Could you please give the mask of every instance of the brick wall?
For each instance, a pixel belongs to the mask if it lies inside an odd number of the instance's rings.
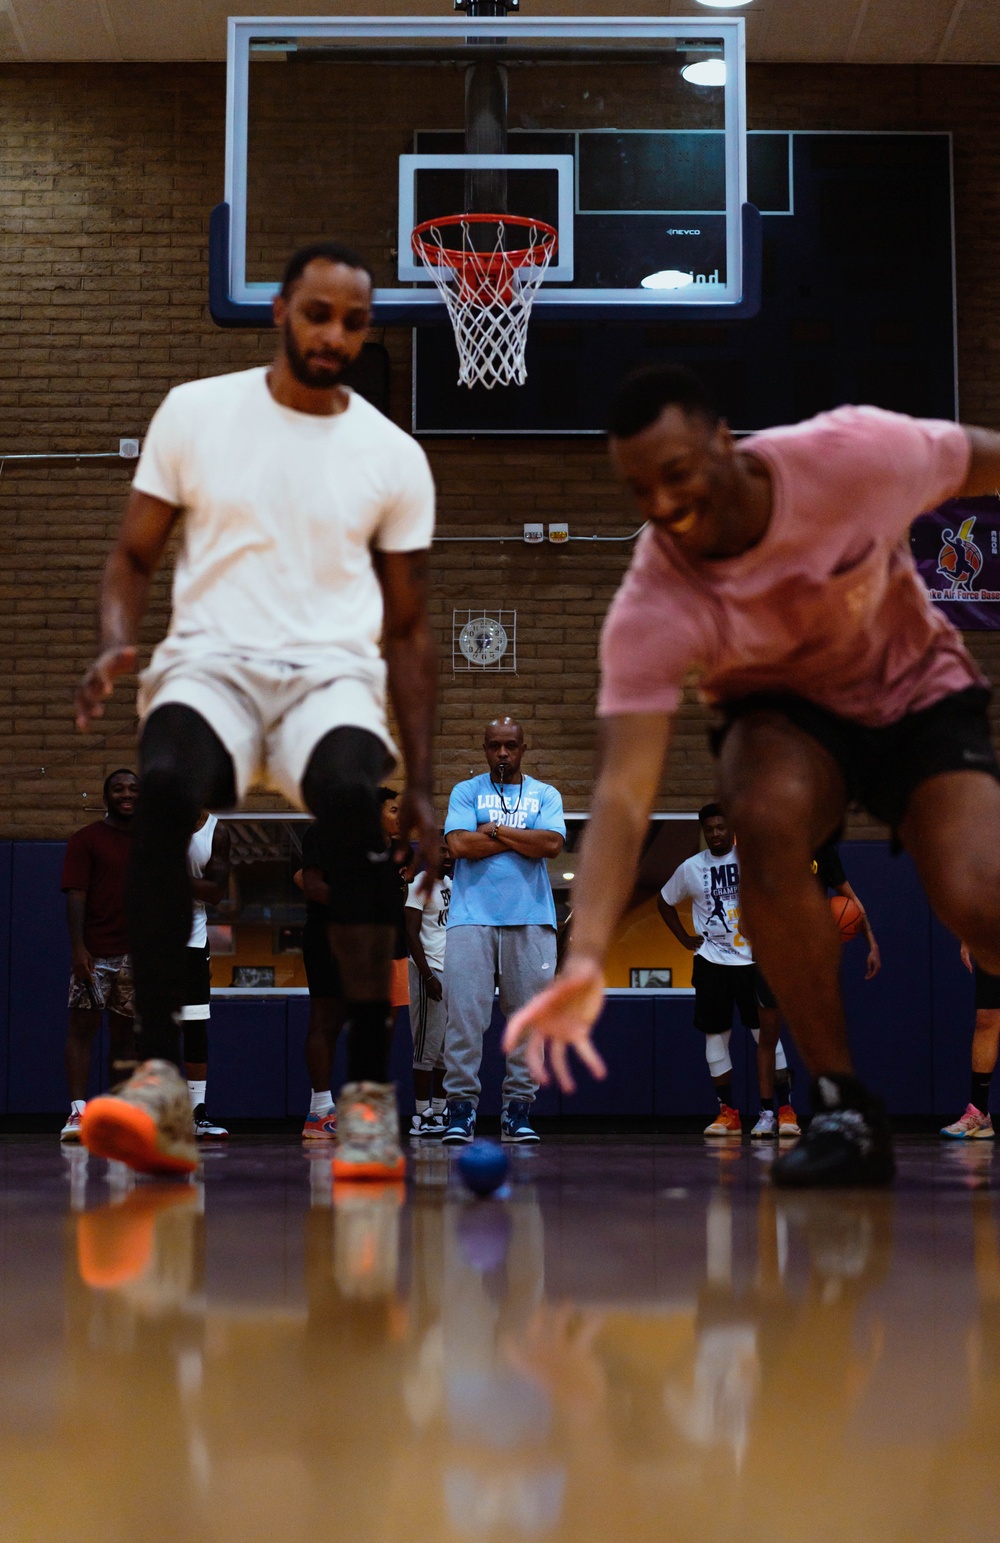
[[[165,390],[176,381],[264,362],[273,346],[267,334],[218,331],[205,310],[207,216],[222,188],[224,73],[220,66],[3,67],[0,71],[0,319],[6,345],[0,357],[0,452],[116,450],[119,435],[140,435]],[[72,732],[68,705],[72,684],[91,653],[96,582],[128,487],[127,463],[5,464],[0,475],[3,544],[0,553],[0,716],[4,746],[0,816],[6,836],[61,837],[88,816],[106,771],[133,758],[134,713],[129,689],[113,702],[99,734],[83,740]],[[518,541],[486,545],[441,544],[434,553],[434,608],[442,643],[439,793],[478,764],[482,724],[501,709],[526,721],[533,770],[559,784],[570,808],[585,808],[591,777],[596,636],[601,617],[627,560],[627,545],[528,548]],[[993,364],[1000,338],[1000,71],[990,68],[758,67],[750,71],[751,127],[946,129],[954,132],[962,414],[970,420],[1000,426],[1000,382]],[[593,441],[432,441],[428,447],[440,488],[440,534],[504,534],[527,518],[567,518],[576,533],[626,534],[635,520]],[[483,604],[518,609],[518,674],[451,674],[451,608]],[[696,808],[712,785],[700,708],[685,704],[661,795],[662,808]],[[399,331],[385,337],[393,356],[393,413],[404,424],[408,417],[409,336]],[[1000,634],[972,634],[969,643],[991,677],[1000,678]],[[145,636],[148,646],[166,623],[166,575],[157,585]]]

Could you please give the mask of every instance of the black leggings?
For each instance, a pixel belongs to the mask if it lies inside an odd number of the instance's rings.
[[[184,996],[186,954],[193,910],[186,852],[201,809],[230,809],[237,802],[232,758],[204,717],[183,704],[168,704],[151,712],[140,737],[141,789],[135,820],[128,898],[140,1059],[162,1058],[183,1066],[179,1012]],[[348,925],[392,925],[394,892],[386,878],[394,867],[387,859],[376,788],[388,765],[387,749],[377,736],[355,727],[340,727],[327,734],[314,750],[303,778],[303,798],[318,820],[324,873],[333,874],[331,920]],[[387,1081],[388,1071],[387,1003],[350,1004],[349,1079]]]
[[[140,1059],[161,1058],[183,1065],[180,1026],[176,1017],[183,1002],[186,980],[186,950],[191,928],[192,898],[186,851],[202,808],[231,808],[237,800],[231,757],[205,719],[194,710],[182,704],[167,704],[153,711],[143,729],[140,744],[140,795],[136,811],[128,889],[128,913],[138,1020],[137,1052]]]

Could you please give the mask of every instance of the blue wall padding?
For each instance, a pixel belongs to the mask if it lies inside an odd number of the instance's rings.
[[[858,939],[844,948],[842,978],[852,1044],[861,1075],[884,1096],[892,1114],[957,1116],[967,1101],[973,1010],[972,980],[959,963],[957,943],[933,918],[912,862],[906,857],[892,858],[885,842],[844,843],[841,852],[849,878],[869,911],[883,952],[883,972],[874,982],[864,982],[865,944]],[[61,1113],[67,1105],[63,1060],[69,956],[64,900],[59,887],[64,844],[55,842],[0,843],[0,1113]],[[596,1083],[581,1069],[576,1093],[567,1097],[551,1087],[541,1090],[535,1110],[540,1115],[702,1117],[716,1107],[701,1034],[692,1026],[693,999],[611,999],[598,1028],[598,1042],[609,1067],[608,1081]],[[216,1118],[274,1118],[305,1113],[310,1095],[302,1057],[309,1009],[306,999],[215,999],[210,1034],[209,1112]],[[734,1094],[745,1114],[753,1115],[758,1097],[753,1044],[748,1034],[737,1024],[732,1040]],[[497,1007],[484,1044],[482,1114],[499,1114],[503,1071]],[[408,1013],[398,1013],[391,1058],[405,1126],[413,1109]],[[785,1049],[798,1074],[794,1101],[803,1112],[808,1107],[807,1080],[786,1032]],[[100,1087],[107,1049],[103,1034],[92,1067],[91,1093]],[[345,1076],[343,1042],[335,1060],[334,1088]]]

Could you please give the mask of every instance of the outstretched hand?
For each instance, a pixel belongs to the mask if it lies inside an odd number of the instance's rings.
[[[74,707],[76,728],[85,733],[92,725],[93,721],[104,716],[106,700],[111,696],[117,677],[134,672],[137,660],[137,648],[133,645],[120,645],[104,649],[82,678],[75,694]]]
[[[399,822],[398,855],[410,856],[409,844],[412,839],[416,841],[417,849],[412,858],[413,866],[424,865],[418,881],[418,894],[425,899],[429,897],[440,874],[441,856],[441,837],[434,809],[429,795],[406,788],[399,804]]]
[[[589,959],[570,959],[553,983],[510,1018],[504,1035],[503,1048],[507,1054],[524,1043],[529,1071],[537,1083],[546,1084],[551,1079],[545,1065],[547,1045],[552,1070],[563,1092],[572,1093],[576,1088],[569,1068],[568,1051],[571,1045],[584,1064],[597,1079],[606,1077],[606,1066],[591,1041],[591,1030],[603,1007],[604,979],[600,967]]]

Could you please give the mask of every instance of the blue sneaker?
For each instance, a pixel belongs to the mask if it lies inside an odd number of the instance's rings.
[[[530,1104],[526,1101],[512,1100],[503,1112],[501,1119],[501,1142],[506,1143],[537,1143],[540,1139],[530,1120]]]
[[[476,1118],[476,1109],[471,1099],[452,1099],[447,1103],[447,1128],[441,1138],[444,1144],[467,1144],[472,1142],[475,1136]]]

